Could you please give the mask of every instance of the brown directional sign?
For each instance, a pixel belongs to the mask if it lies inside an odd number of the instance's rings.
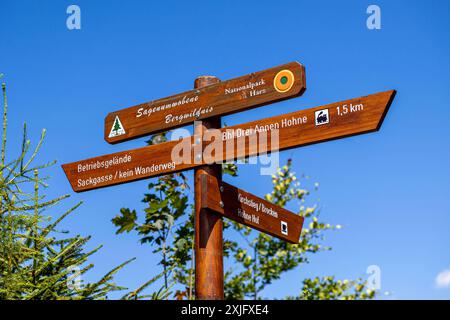
[[[306,88],[304,67],[299,62],[293,62],[283,65],[218,83],[201,88],[192,90],[161,99],[127,108],[108,114],[105,119],[105,129],[104,136],[106,141],[113,144],[153,133],[164,131],[185,125],[195,121],[215,116],[231,114],[240,111],[286,99],[300,96]]]
[[[133,181],[189,169],[199,165],[194,163],[193,158],[185,163],[181,163],[172,160],[171,152],[178,143],[178,141],[172,141],[154,145],[105,155],[72,163],[61,165],[75,193]],[[186,139],[192,140],[192,137]]]
[[[210,163],[234,160],[262,154],[273,151],[280,151],[326,141],[377,131],[381,126],[385,116],[396,94],[395,89],[370,95],[282,115],[233,126],[222,128],[220,133],[221,149],[218,145],[215,151],[203,153],[203,162]],[[261,144],[267,137],[267,144]],[[214,150],[206,145],[205,149]]]
[[[220,182],[214,177],[203,173],[200,177],[200,183],[202,187],[201,202],[201,207],[210,209],[230,219],[278,238],[293,243],[298,243],[304,219],[304,218],[285,209],[247,192],[224,182]]]
[[[216,162],[229,161],[279,150],[284,150],[292,148],[375,131],[379,129],[395,95],[395,91],[391,90],[358,98],[343,101],[238,125],[224,128],[213,131],[206,131],[203,143],[196,137],[189,137],[179,141],[172,141],[128,151],[124,151],[67,164],[62,166],[73,188],[77,192],[108,186],[185,170]],[[261,143],[266,137],[267,144]]]

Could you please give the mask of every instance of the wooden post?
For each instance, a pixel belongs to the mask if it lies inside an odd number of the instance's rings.
[[[222,233],[223,225],[221,216],[210,210],[201,208],[202,187],[201,182],[201,175],[206,173],[212,175],[221,181],[222,177],[222,173],[221,164],[202,166],[196,169],[194,174],[195,178],[194,186],[195,194],[195,289],[196,299],[203,300],[222,300],[224,296],[223,267],[223,238]],[[203,137],[204,130],[212,128],[221,128],[221,118],[218,116],[201,121],[201,125],[195,125],[194,130],[194,136]],[[199,88],[220,82],[218,78],[211,76],[200,76],[195,81],[194,88]]]

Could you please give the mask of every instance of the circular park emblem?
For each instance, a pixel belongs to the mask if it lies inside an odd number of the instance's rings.
[[[289,70],[284,69],[286,70],[282,70],[275,75],[274,80],[274,86],[275,88],[278,92],[283,93],[289,91],[292,87],[294,83],[294,74]]]

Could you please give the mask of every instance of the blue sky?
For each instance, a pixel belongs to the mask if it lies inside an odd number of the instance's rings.
[[[366,277],[366,267],[376,264],[381,268],[382,291],[393,292],[387,299],[430,298],[450,299],[450,287],[436,288],[435,278],[441,272],[450,268],[450,196],[449,146],[450,126],[446,122],[450,117],[450,41],[450,3],[446,1],[211,1],[186,2],[116,1],[2,1],[0,5],[0,71],[5,74],[9,90],[9,127],[10,157],[18,151],[21,126],[25,120],[36,142],[41,128],[49,130],[39,161],[57,159],[59,164],[145,145],[144,138],[112,146],[103,141],[103,119],[108,112],[191,89],[196,76],[207,74],[215,75],[224,80],[296,60],[306,66],[307,90],[302,97],[225,117],[224,121],[230,125],[395,88],[397,96],[379,132],[282,152],[281,163],[292,157],[295,172],[311,177],[306,183],[310,188],[315,180],[321,184],[319,190],[311,195],[311,201],[319,199],[322,220],[342,225],[344,229],[327,233],[324,243],[332,246],[334,250],[311,256],[311,263],[286,274],[262,293],[266,298],[298,293],[303,278],[309,276],[335,275],[339,278]],[[157,259],[133,234],[116,236],[111,220],[122,207],[139,208],[148,180],[74,195],[60,167],[56,166],[47,171],[51,176],[49,197],[67,193],[73,196],[62,205],[61,210],[83,199],[84,205],[64,223],[74,233],[94,235],[90,245],[105,244],[92,260],[97,266],[88,278],[96,278],[127,258],[136,256],[138,260],[117,275],[118,283],[134,288],[158,271]],[[259,167],[240,165],[240,178],[226,180],[261,197],[270,190],[270,177],[259,177]],[[82,29],[70,31],[66,27],[66,8],[72,3],[80,5]],[[368,30],[366,8],[371,4],[380,5],[382,17],[382,30]]]

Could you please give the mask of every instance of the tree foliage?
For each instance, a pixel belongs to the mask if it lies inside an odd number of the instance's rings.
[[[99,250],[101,246],[88,251],[84,248],[91,237],[72,236],[66,231],[59,229],[62,221],[75,211],[81,203],[58,215],[56,212],[57,206],[67,195],[48,200],[42,191],[48,187],[46,182],[48,178],[41,175],[42,171],[55,163],[34,164],[37,155],[44,141],[45,128],[35,148],[31,148],[31,143],[27,136],[27,128],[24,124],[19,156],[7,161],[7,118],[8,106],[6,84],[2,82],[3,120],[0,159],[0,299],[104,299],[113,291],[125,289],[113,283],[113,275],[133,259],[126,261],[113,269],[96,282],[86,283],[82,280],[83,275],[93,268],[93,264],[88,263],[88,259]],[[52,214],[46,214],[50,209]]]
[[[358,300],[371,299],[375,297],[375,291],[367,287],[361,279],[353,280],[337,280],[332,276],[327,276],[321,278],[317,277],[310,279],[305,279],[303,282],[303,286],[302,291],[298,297],[288,297],[288,299],[315,300],[333,300],[337,299],[346,300]]]

